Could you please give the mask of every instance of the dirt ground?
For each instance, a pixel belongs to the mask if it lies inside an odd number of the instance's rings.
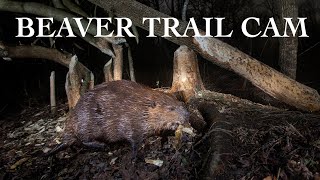
[[[209,159],[216,142],[212,142],[213,132],[218,130],[213,126],[205,132],[198,132],[195,137],[188,136],[184,137],[180,148],[175,148],[175,138],[170,136],[168,141],[162,144],[160,137],[151,137],[145,140],[138,152],[137,159],[133,164],[130,145],[126,143],[113,143],[105,149],[93,149],[77,146],[68,149],[48,157],[42,154],[60,142],[68,109],[66,104],[60,104],[55,115],[51,115],[49,107],[27,108],[19,114],[0,120],[0,179],[202,179],[207,170]],[[320,166],[320,115],[295,111],[290,111],[257,104],[228,95],[217,94],[213,96],[208,93],[204,100],[213,103],[224,117],[224,121],[232,123],[231,128],[227,130],[230,143],[228,159],[223,161],[213,179],[312,179],[319,180]]]

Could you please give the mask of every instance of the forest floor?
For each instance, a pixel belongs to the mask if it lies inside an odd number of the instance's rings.
[[[170,137],[166,143],[161,144],[161,137],[149,137],[139,149],[136,163],[131,162],[132,155],[130,145],[123,143],[114,143],[103,150],[92,149],[79,146],[61,151],[51,156],[43,156],[44,152],[60,142],[68,109],[66,104],[60,104],[55,115],[50,114],[50,107],[27,108],[20,114],[0,120],[0,180],[5,179],[202,179],[211,150],[210,137],[214,127],[203,133],[199,133],[194,137],[188,136],[177,151],[174,145],[174,137]],[[228,161],[224,161],[217,173],[218,179],[311,179],[320,180],[320,115],[275,108],[258,104],[229,95],[205,93],[204,99],[215,105],[220,113],[224,116],[225,121],[232,122],[232,128],[228,130],[231,142]]]

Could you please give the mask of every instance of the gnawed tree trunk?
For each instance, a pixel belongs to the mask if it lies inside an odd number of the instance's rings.
[[[92,90],[94,87],[94,75],[91,71],[90,73],[90,79],[89,86],[89,90]]]
[[[113,63],[114,63],[113,70],[113,79],[116,80],[122,80],[123,66],[123,49],[122,45],[113,45],[115,56]]]
[[[208,151],[206,160],[203,164],[202,177],[210,179],[210,177],[214,177],[219,174],[225,161],[229,158],[231,142],[230,131],[231,127],[230,123],[226,122],[224,117],[216,108],[215,104],[205,101],[202,97],[202,93],[205,89],[200,76],[196,54],[186,46],[181,46],[175,51],[173,65],[174,68],[173,73],[173,83],[170,92],[180,92],[183,96],[184,101],[187,102],[190,115],[189,121],[192,127],[200,133],[208,131],[209,139]],[[212,94],[216,94],[213,91]]]
[[[179,92],[183,95],[183,100],[187,102],[190,115],[189,121],[192,127],[200,133],[209,130],[213,131],[208,133],[210,136],[209,144],[210,148],[208,151],[208,157],[206,162],[204,162],[204,173],[203,177],[213,177],[219,174],[221,168],[223,168],[223,164],[229,157],[226,153],[228,154],[231,143],[230,133],[228,132],[231,128],[229,123],[225,122],[223,115],[221,115],[214,104],[204,101],[200,94],[205,90],[200,75],[197,58],[195,52],[186,46],[181,46],[174,52],[173,71],[173,80],[172,87],[170,91],[171,93],[175,92]]]
[[[298,34],[296,34],[294,38],[291,29],[288,27],[286,31],[287,35],[291,37],[285,38],[279,38],[279,65],[282,73],[292,78],[292,79],[296,79],[297,66],[298,44]],[[298,16],[298,6],[296,2],[296,0],[279,0],[281,1],[277,1],[278,8],[280,21],[279,20],[280,25],[278,26],[280,31],[280,32],[284,32],[284,28],[286,24],[286,21],[282,18],[288,18],[288,17],[292,18],[293,23],[295,26],[298,22],[297,18]]]
[[[81,86],[76,82],[76,81],[72,83],[71,82],[69,73],[67,73],[66,77],[65,88],[68,101],[69,109],[70,110],[72,110],[75,106],[80,98],[80,92],[78,88]]]
[[[173,80],[171,88],[167,93],[175,95],[178,99],[188,103],[188,108],[190,115],[189,121],[192,127],[201,133],[207,125],[198,109],[198,106],[193,103],[188,101],[197,94],[196,93],[205,89],[202,82],[199,70],[197,57],[194,51],[190,49],[186,46],[181,46],[174,52],[173,69]]]
[[[222,67],[235,72],[241,76],[249,80],[253,84],[275,98],[299,109],[310,111],[320,111],[320,97],[317,91],[298,82],[288,77],[233,47],[215,38],[199,38],[195,37],[185,38],[172,37],[167,39],[175,43],[182,45],[186,45],[199,53],[208,60]],[[134,0],[110,0],[106,1],[102,0],[87,0],[109,11],[111,10],[119,17],[127,17],[132,20],[133,24],[146,30],[149,30],[148,23],[144,24],[142,22],[142,17],[169,17],[169,16],[159,12]],[[156,35],[161,36],[163,35],[164,29],[163,24],[154,23],[154,31]],[[180,25],[177,29],[180,34],[183,34],[187,24],[181,21],[180,20]]]
[[[77,103],[81,95],[87,91],[88,89],[93,88],[92,82],[93,78],[93,75],[90,70],[85,67],[84,65],[79,62],[78,61],[76,56],[73,56],[69,65],[69,72],[67,73],[65,87],[66,92],[68,100],[69,108],[69,109],[73,109]]]
[[[199,70],[197,57],[195,52],[187,47],[188,46],[179,46],[181,47],[177,49],[174,54],[173,67],[173,79],[172,86],[170,91],[173,92],[181,92],[183,96],[183,101],[188,102],[190,98],[194,96],[198,91],[204,90],[204,86],[201,79]]]
[[[129,66],[130,80],[134,82],[136,82],[135,74],[134,69],[132,54],[132,52],[130,47],[127,43],[128,53],[128,60]]]
[[[112,65],[113,59],[111,58],[105,65],[103,70],[105,79],[105,82],[113,81],[114,80],[113,78],[112,69]]]

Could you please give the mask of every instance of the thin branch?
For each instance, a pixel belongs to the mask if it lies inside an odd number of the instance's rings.
[[[74,3],[70,0],[62,0],[63,3],[70,11],[80,15],[84,17],[89,17],[89,15],[84,11],[76,4]]]
[[[56,8],[61,9],[65,9],[63,10],[67,9],[65,7],[60,0],[52,0],[53,6]]]
[[[320,44],[320,41],[318,42],[309,48],[298,55],[299,56],[303,55],[304,54],[309,51],[315,47]]]
[[[85,34],[87,35],[83,37],[79,35],[81,34],[80,31],[78,29],[74,29],[74,32],[82,38],[82,39],[98,49],[103,53],[108,55],[112,57],[116,57],[111,49],[110,43],[104,38],[100,38],[94,37],[94,36],[90,34]]]
[[[187,12],[189,0],[185,0],[183,5],[182,14],[182,20],[186,22],[187,20],[186,15],[187,17]]]

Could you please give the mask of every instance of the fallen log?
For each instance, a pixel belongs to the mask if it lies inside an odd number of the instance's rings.
[[[62,65],[66,67],[68,67],[70,62],[71,56],[71,54],[62,53],[56,49],[48,48],[40,46],[31,46],[27,45],[13,46],[9,46],[4,44],[0,42],[0,57],[7,58],[11,58],[30,59],[45,59],[53,61]]]

